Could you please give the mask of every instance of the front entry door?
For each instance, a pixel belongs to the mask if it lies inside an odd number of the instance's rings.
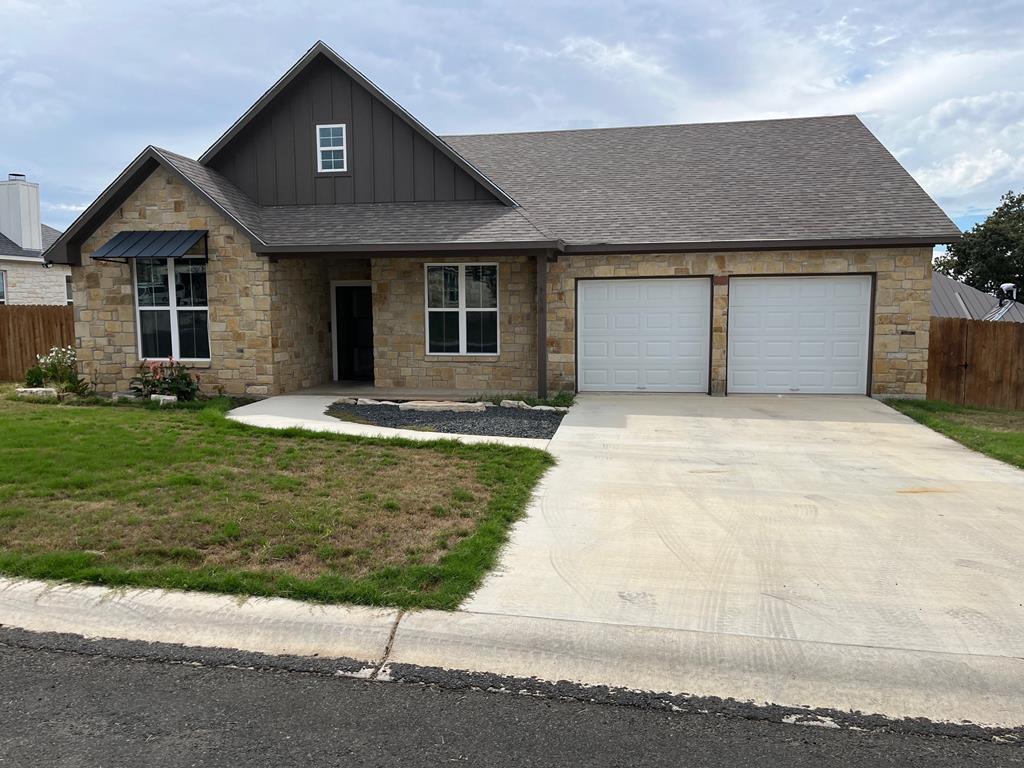
[[[372,300],[371,286],[335,286],[335,302],[336,314],[335,318],[338,370],[338,380],[374,380]]]

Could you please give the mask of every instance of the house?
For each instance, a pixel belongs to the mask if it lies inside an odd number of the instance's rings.
[[[42,253],[52,246],[61,232],[40,222],[40,197],[38,184],[28,182],[22,174],[11,173],[6,181],[0,182],[0,305],[29,304],[72,304],[71,269],[64,265],[46,265]]]
[[[197,160],[151,146],[146,148],[50,248],[46,257],[73,267],[77,335],[82,371],[103,390],[123,389],[141,359],[174,356],[197,368],[205,386],[239,394],[268,395],[338,380],[371,380],[381,387],[453,389],[468,393],[578,391],[843,393],[922,397],[926,389],[932,246],[958,238],[959,230],[855,116],[438,137],[326,45],[318,42]]]
[[[999,299],[992,295],[979,290],[943,274],[934,272],[932,282],[931,315],[935,317],[948,317],[981,320],[991,320],[1013,322],[1024,322],[1024,306],[1017,302],[1006,302],[1001,305]]]

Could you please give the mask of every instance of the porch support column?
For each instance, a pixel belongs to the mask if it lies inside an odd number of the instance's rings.
[[[537,392],[538,398],[546,398],[548,393],[547,378],[547,268],[548,251],[540,251],[536,258],[536,305],[537,337],[536,341],[537,351]]]

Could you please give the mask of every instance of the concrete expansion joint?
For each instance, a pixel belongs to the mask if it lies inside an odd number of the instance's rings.
[[[375,666],[368,679],[373,680],[378,679],[384,666],[388,663],[392,650],[400,623],[407,612],[403,609],[399,609],[391,628],[387,642],[384,651],[380,660]]]

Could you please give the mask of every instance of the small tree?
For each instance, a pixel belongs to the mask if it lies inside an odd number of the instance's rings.
[[[937,258],[935,262],[936,270],[985,292],[994,292],[1001,284],[1009,282],[1024,288],[1024,193],[1018,194],[1008,191],[1001,199],[1000,205],[981,223],[976,225],[957,242],[949,246],[946,254]]]

